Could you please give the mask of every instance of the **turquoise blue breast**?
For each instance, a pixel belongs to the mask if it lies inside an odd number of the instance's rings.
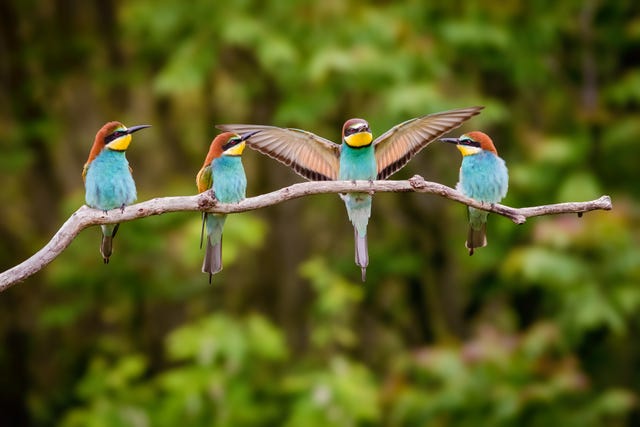
[[[352,148],[343,143],[341,148],[339,173],[338,178],[341,180],[374,180],[377,175],[377,167],[375,157],[373,144],[366,147],[356,148]]]
[[[474,155],[468,155],[463,157],[462,164],[460,171],[460,181],[457,186],[457,189],[467,196],[480,201],[491,203],[497,203],[506,195],[508,188],[508,173],[506,165],[502,159],[491,152],[487,151],[482,152]]]
[[[130,171],[128,162],[125,156],[125,152],[116,151],[104,149],[90,164],[87,170],[85,178],[85,200],[87,205],[95,209],[107,210],[116,208],[133,203],[137,197],[135,183]]]
[[[245,199],[247,182],[246,177],[240,156],[223,156],[213,160],[212,166],[213,170],[213,188],[217,199],[224,203],[235,203]]]

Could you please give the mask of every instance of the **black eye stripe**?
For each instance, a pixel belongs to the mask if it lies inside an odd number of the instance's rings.
[[[363,126],[355,127],[349,127],[345,129],[345,137],[353,134],[362,132],[366,131],[368,132],[369,130],[367,126],[361,125]]]
[[[236,145],[242,141],[241,138],[233,137],[235,138],[231,138],[225,143],[224,143],[222,147],[223,151],[225,151],[230,148]]]
[[[480,143],[471,139],[461,139],[460,142],[463,145],[480,148]]]
[[[126,131],[122,130],[116,130],[116,131],[106,136],[104,140],[106,144],[124,135],[126,135]]]

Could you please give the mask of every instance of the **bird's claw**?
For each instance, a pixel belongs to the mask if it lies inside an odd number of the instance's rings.
[[[368,179],[368,182],[370,186],[373,186],[373,179]],[[369,190],[368,193],[370,195],[374,195],[375,193],[375,191],[373,190]]]
[[[479,201],[479,202],[483,208],[495,209],[495,203],[491,202]]]

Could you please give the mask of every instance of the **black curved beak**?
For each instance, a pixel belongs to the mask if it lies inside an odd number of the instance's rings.
[[[460,142],[458,138],[440,138],[439,141],[443,142],[452,143],[457,145]]]
[[[146,128],[151,127],[151,125],[137,125],[135,126],[129,127],[126,132],[127,134],[131,134],[139,130]]]
[[[244,141],[248,139],[252,136],[260,132],[259,130],[255,130],[257,131],[252,131],[241,135],[241,141]]]

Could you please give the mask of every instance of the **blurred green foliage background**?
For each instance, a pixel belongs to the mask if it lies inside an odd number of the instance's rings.
[[[334,195],[315,196],[228,218],[225,230],[225,269],[210,286],[200,270],[199,214],[171,214],[122,224],[110,265],[101,264],[98,227],[84,231],[58,259],[27,281],[0,294],[0,426],[426,426],[640,426],[640,187],[636,181],[640,159],[640,2],[629,0],[391,2],[212,0],[49,1],[11,0],[0,3],[0,269],[9,268],[36,252],[85,199],[80,174],[96,131],[108,119],[154,126],[136,135],[128,155],[141,199],[196,193],[194,179],[219,123],[242,122],[300,127],[337,141],[343,121],[354,116],[368,119],[376,136],[403,120],[442,110],[479,104],[487,108],[458,132],[480,129],[490,134],[510,169],[510,190],[505,203],[515,207],[613,196],[614,211],[531,219],[521,227],[493,214],[489,220],[489,246],[468,257],[464,247],[466,214],[463,206],[431,195],[377,194],[369,230],[371,261],[367,284],[361,285],[353,262],[352,231],[341,201]],[[461,156],[451,145],[432,144],[393,178],[404,179],[416,174],[453,187]],[[251,197],[301,180],[281,165],[248,149],[244,157]]]

